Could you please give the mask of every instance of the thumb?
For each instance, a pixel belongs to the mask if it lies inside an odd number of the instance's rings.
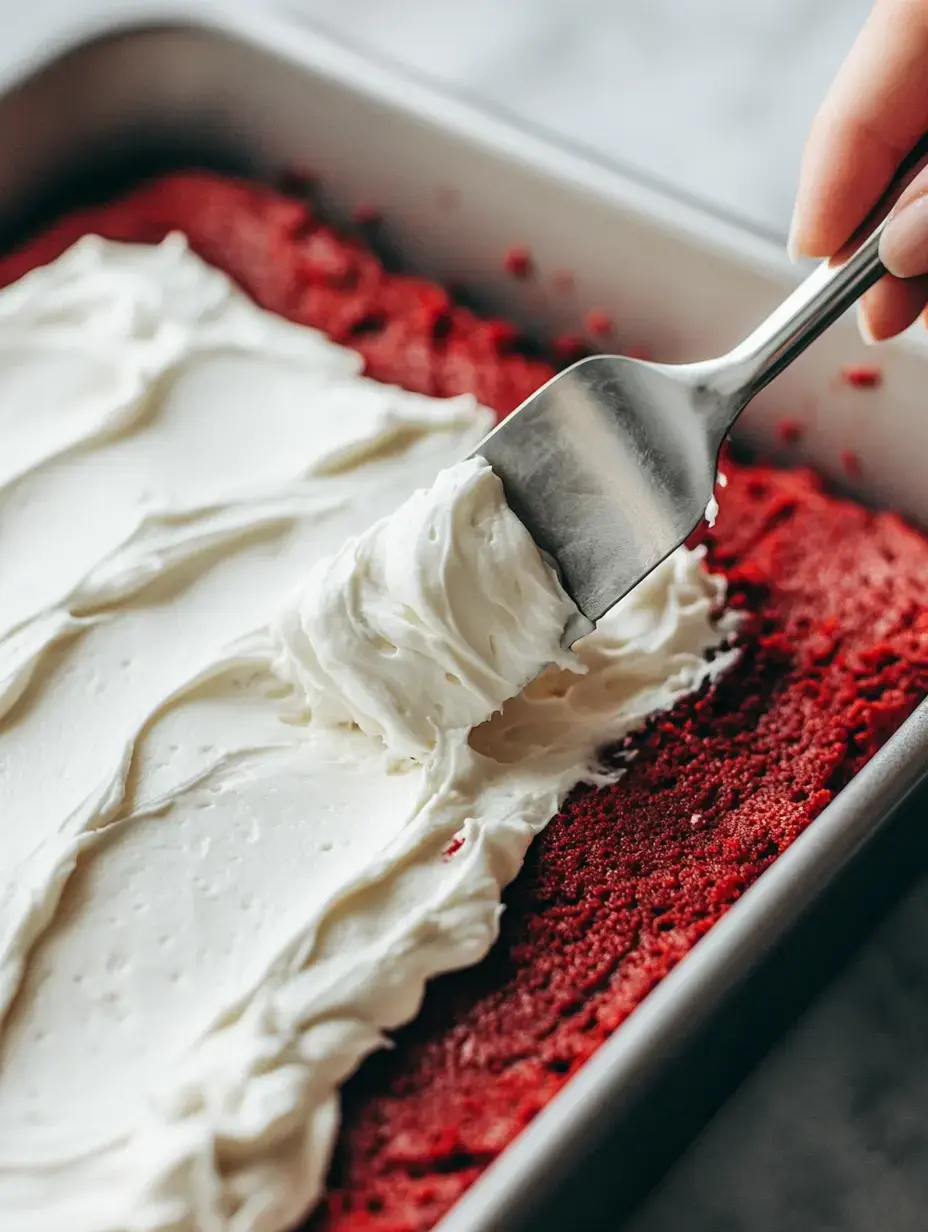
[[[928,273],[928,167],[924,167],[907,187],[896,204],[884,229],[880,242],[880,259],[891,274],[903,279]]]

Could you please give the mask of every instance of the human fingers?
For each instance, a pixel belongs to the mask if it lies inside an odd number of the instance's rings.
[[[928,272],[928,168],[923,168],[901,195],[893,209],[880,240],[880,258],[888,270],[899,279],[909,279]]]
[[[890,183],[901,161],[928,128],[928,0],[878,0],[812,124],[803,158],[790,244],[792,254],[822,257],[833,255],[868,215]]]
[[[900,333],[915,322],[928,302],[928,276],[902,280],[887,274],[863,296],[859,304],[858,320],[862,336],[869,342],[879,342]]]

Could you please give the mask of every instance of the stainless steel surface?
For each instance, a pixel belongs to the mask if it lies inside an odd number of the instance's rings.
[[[374,201],[383,211],[392,243],[410,267],[469,287],[489,306],[551,332],[572,326],[593,306],[612,313],[626,343],[647,343],[668,362],[726,352],[743,333],[744,322],[759,319],[786,296],[796,277],[780,253],[738,229],[628,180],[608,166],[519,130],[281,21],[246,13],[202,18],[202,24],[122,33],[83,45],[8,91],[0,101],[0,221],[11,234],[88,193],[99,195],[153,167],[195,161],[270,176],[294,164],[316,170],[340,207]],[[744,977],[921,780],[928,765],[928,709],[923,707],[658,988],[466,1195],[444,1222],[444,1232],[486,1232],[503,1227],[540,1200],[568,1161],[581,1155],[604,1122],[618,1116],[671,1053]],[[926,355],[904,344],[882,353],[883,387],[863,393],[837,379],[842,364],[873,361],[849,323],[840,321],[752,403],[738,427],[739,434],[773,444],[779,414],[804,423],[804,459],[840,478],[840,451],[854,448],[867,463],[856,489],[862,497],[891,505],[928,524],[928,418],[924,414]],[[515,282],[502,271],[502,254],[516,240],[531,247],[538,274],[532,282]],[[567,268],[577,289],[566,297],[553,289],[553,271]]]
[[[703,515],[713,489],[716,457],[722,441],[691,395],[694,387],[677,378],[675,368],[610,356],[599,356],[580,361],[545,385],[480,443],[478,450],[502,481],[508,503],[546,556],[554,562],[563,585],[581,613],[565,630],[565,646],[585,635],[602,616],[690,533]]]
[[[706,365],[695,365],[687,372],[691,386],[700,393],[705,410],[718,428],[731,425],[750,400],[783,371],[826,329],[832,325],[871,287],[887,272],[879,259],[879,242],[885,223],[885,218],[872,231],[846,261],[837,266],[825,261],[738,346],[727,355]]]
[[[547,383],[486,437],[477,450],[501,479],[510,506],[557,568],[562,584],[581,612],[565,629],[564,644],[571,645],[690,535],[702,518],[712,495],[722,441],[748,402],[791,363],[886,272],[878,257],[883,221],[840,266],[824,263],[739,345],[719,359],[686,365],[664,365],[605,354],[582,360]]]

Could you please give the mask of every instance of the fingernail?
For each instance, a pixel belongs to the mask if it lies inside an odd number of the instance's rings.
[[[858,330],[863,342],[868,346],[872,346],[877,344],[878,340],[872,332],[863,302],[858,300],[856,307],[856,317]]]
[[[789,259],[794,263],[799,262],[801,255],[798,240],[797,212],[795,208],[791,219],[786,249]]]
[[[901,278],[908,278],[928,272],[928,192],[909,202],[890,218],[881,236],[879,251],[881,261],[892,274]]]

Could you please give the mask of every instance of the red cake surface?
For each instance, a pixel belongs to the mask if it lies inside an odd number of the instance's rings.
[[[579,788],[531,849],[523,871],[507,893],[500,941],[482,965],[432,982],[418,1019],[396,1035],[396,1048],[368,1060],[344,1092],[344,1123],[325,1202],[311,1223],[319,1232],[410,1232],[430,1227],[708,929],[848,782],[928,692],[928,541],[893,514],[874,512],[827,492],[814,473],[729,462],[717,526],[705,535],[711,568],[728,576],[730,606],[743,611],[740,660],[715,685],[656,718],[624,744],[637,753],[621,781],[607,789]],[[3,284],[57,255],[85,232],[131,241],[156,241],[172,230],[184,230],[196,252],[231,275],[263,306],[321,330],[364,354],[369,375],[437,396],[469,392],[504,414],[551,375],[553,367],[520,351],[516,332],[504,322],[480,319],[431,282],[387,272],[363,240],[340,235],[315,217],[310,206],[263,187],[186,172],[150,183],[121,201],[72,215],[0,264]]]

